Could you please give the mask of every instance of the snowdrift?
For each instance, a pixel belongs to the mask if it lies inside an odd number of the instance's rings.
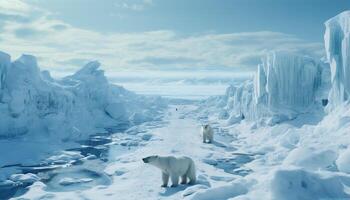
[[[35,57],[30,55],[24,55],[15,61],[11,62],[10,56],[0,51],[0,139],[21,137],[26,135],[32,138],[38,136],[37,138],[56,138],[60,140],[80,139],[93,133],[117,130],[134,123],[141,123],[147,120],[151,120],[157,117],[157,112],[166,106],[164,101],[159,98],[148,98],[134,94],[119,86],[109,84],[105,76],[103,71],[99,69],[100,63],[95,61],[87,64],[73,75],[65,77],[60,80],[53,79],[47,71],[40,71]],[[137,122],[134,122],[132,116],[138,114]]]

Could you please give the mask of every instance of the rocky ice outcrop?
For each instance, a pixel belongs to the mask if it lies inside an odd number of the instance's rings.
[[[332,18],[325,22],[326,30],[324,37],[325,42],[326,54],[331,67],[331,76],[332,86],[331,90],[329,94],[329,98],[330,102],[329,107],[331,109],[345,101],[350,100],[350,11],[346,11]]]
[[[270,123],[274,124],[289,119],[293,118],[299,113],[306,112],[315,105],[321,104],[322,100],[327,99],[327,92],[330,84],[327,78],[329,75],[329,66],[324,63],[316,61],[310,57],[284,52],[270,52],[262,60],[253,79],[239,85],[231,85],[227,90],[218,107],[225,107],[219,113],[229,112],[228,123],[234,122],[236,123],[243,119],[256,119],[264,117],[271,117]]]
[[[35,56],[25,55],[11,63],[10,56],[0,51],[0,138],[15,137],[25,135],[29,135],[32,137],[36,135],[40,136],[44,135],[61,139],[69,139],[80,138],[88,135],[94,133],[107,130],[111,131],[125,127],[130,123],[129,118],[136,112],[143,112],[150,111],[154,112],[166,104],[160,98],[148,98],[134,94],[119,86],[109,84],[104,74],[103,70],[99,70],[100,64],[95,61],[89,63],[76,73],[59,80],[53,79],[47,71],[40,72]],[[148,117],[149,121],[158,115],[157,114]]]

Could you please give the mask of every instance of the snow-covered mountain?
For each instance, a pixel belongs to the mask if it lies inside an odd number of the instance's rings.
[[[24,55],[15,61],[11,62],[10,56],[5,53],[0,52],[0,138],[7,138],[19,137],[27,135],[41,137],[48,136],[63,140],[72,139],[80,139],[87,136],[92,133],[110,131],[128,126],[129,124],[138,123],[150,120],[158,115],[154,113],[159,111],[159,107],[166,106],[161,98],[148,98],[134,94],[119,86],[109,84],[105,76],[103,71],[99,69],[100,64],[95,61],[87,64],[73,75],[65,77],[59,80],[54,80],[47,71],[40,71],[35,57],[30,55]]]

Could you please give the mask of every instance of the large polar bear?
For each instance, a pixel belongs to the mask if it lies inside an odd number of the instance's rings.
[[[160,187],[167,187],[168,183],[169,177],[170,176],[172,183],[171,187],[175,187],[177,186],[179,181],[179,177],[181,177],[181,184],[185,184],[187,183],[187,179],[189,179],[189,184],[195,184],[196,180],[196,173],[194,161],[191,158],[187,157],[162,156],[154,155],[155,156],[150,156],[142,159],[144,163],[147,163],[152,165],[158,168],[162,171],[162,179],[163,183]]]
[[[213,141],[213,137],[214,133],[213,129],[208,125],[210,124],[205,124],[207,125],[203,125],[202,128],[201,132],[202,132],[203,139],[203,143],[206,143],[207,139],[209,143],[212,143]]]

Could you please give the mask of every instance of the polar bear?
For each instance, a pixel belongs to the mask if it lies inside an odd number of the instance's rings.
[[[187,183],[187,179],[189,179],[189,184],[195,184],[196,180],[196,171],[194,162],[191,158],[183,156],[184,157],[165,156],[161,156],[156,155],[152,156],[146,157],[142,159],[144,163],[147,163],[152,165],[158,168],[162,171],[162,179],[163,183],[160,187],[167,187],[168,183],[169,177],[170,176],[172,183],[171,187],[175,187],[178,186],[179,178],[180,176],[181,178],[181,184],[185,184]]]
[[[208,139],[208,143],[212,143],[213,141],[213,137],[214,133],[213,129],[208,125],[210,124],[205,124],[207,125],[203,125],[202,128],[201,132],[202,132],[203,139],[203,143],[207,143],[206,142]]]

